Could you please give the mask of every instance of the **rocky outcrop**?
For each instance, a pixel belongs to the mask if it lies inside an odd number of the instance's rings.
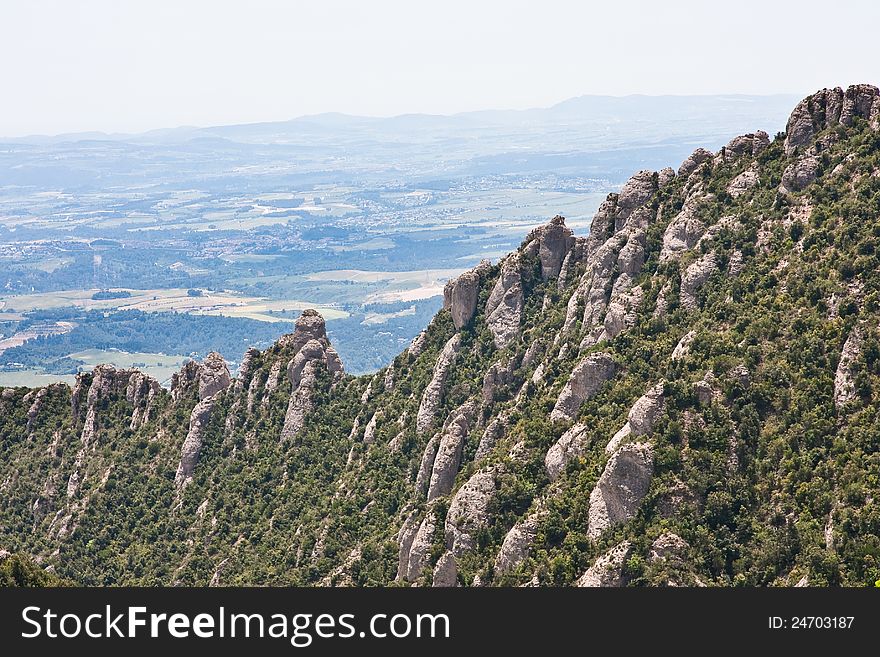
[[[26,394],[22,401],[25,402],[32,400],[26,415],[27,419],[26,428],[29,433],[31,432],[41,409],[45,398],[49,391],[49,387],[45,388],[41,388],[33,392]]]
[[[453,553],[446,551],[439,559],[433,570],[432,587],[453,587],[457,586],[457,582],[458,572],[456,559]]]
[[[804,155],[788,166],[783,172],[780,190],[784,192],[795,192],[800,191],[816,180],[819,174],[820,164],[820,160],[817,156],[809,155]]]
[[[419,530],[421,524],[419,514],[414,511],[405,519],[400,528],[397,535],[397,540],[399,548],[399,559],[396,580],[406,580],[409,570],[409,560],[412,544]]]
[[[449,309],[455,328],[460,330],[470,322],[475,313],[479,294],[481,278],[492,267],[488,260],[482,260],[478,266],[471,270],[465,272],[455,279],[448,281],[444,288],[444,296],[443,309]]]
[[[324,369],[328,372],[334,382],[339,380],[345,372],[337,352],[332,347],[327,337],[324,319],[317,311],[307,308],[296,322],[294,333],[282,337],[279,343],[294,354],[287,366],[287,374],[291,387],[291,393],[281,433],[281,441],[292,440],[304,429],[306,417],[313,409],[314,390],[319,372]]]
[[[199,389],[199,397],[200,401],[212,396],[225,389],[231,384],[231,377],[227,364],[221,355],[216,352],[211,352],[203,361],[199,369],[198,381]]]
[[[579,423],[574,425],[563,434],[549,449],[545,457],[545,467],[550,481],[555,481],[564,471],[569,462],[584,455],[587,447],[589,438],[586,426]]]
[[[615,231],[622,230],[627,220],[636,210],[644,205],[650,200],[657,188],[654,171],[643,170],[638,172],[629,179],[620,190],[617,200],[617,214],[615,220]]]
[[[566,226],[564,217],[557,215],[549,223],[534,230],[530,233],[524,242],[523,251],[527,253],[535,252],[538,256],[541,266],[541,273],[544,280],[559,276],[564,260],[574,245],[575,239],[571,230]]]
[[[731,181],[727,188],[728,194],[734,198],[738,198],[756,186],[759,182],[760,178],[758,172],[753,168],[749,168],[738,175]]]
[[[831,89],[823,89],[802,100],[794,109],[787,122],[784,146],[786,155],[791,155],[811,144],[816,135],[820,132],[838,125],[851,126],[857,116],[869,121],[873,129],[878,129],[877,121],[880,114],[880,102],[878,88],[871,85],[861,84],[850,86],[845,92],[839,87]]]
[[[758,131],[754,133],[750,133],[733,138],[721,151],[719,154],[724,161],[729,161],[738,157],[744,156],[755,157],[765,150],[770,144],[770,139],[768,134],[763,131]]]
[[[429,486],[440,441],[440,434],[436,433],[428,442],[425,447],[417,474],[415,484],[416,491],[422,494],[426,494]]]
[[[427,496],[428,503],[441,496],[448,495],[451,491],[460,467],[463,446],[471,427],[473,410],[470,406],[466,405],[454,412],[452,421],[448,422],[442,433],[434,460]]]
[[[411,542],[407,560],[406,572],[404,579],[411,582],[416,581],[428,567],[430,563],[432,546],[437,523],[437,519],[433,512],[429,512],[420,524]]]
[[[590,495],[589,520],[587,534],[589,538],[596,539],[608,528],[626,522],[634,517],[642,500],[648,492],[653,473],[654,463],[653,450],[649,444],[644,442],[624,444],[610,458],[598,482]]]
[[[705,284],[713,273],[718,272],[717,260],[715,254],[710,252],[705,254],[696,261],[689,265],[682,276],[680,294],[680,300],[681,306],[687,310],[693,310],[697,308],[697,303],[696,294]]]
[[[375,440],[376,436],[376,431],[379,412],[375,412],[372,416],[365,427],[363,439],[363,443],[366,445],[372,444]]]
[[[858,326],[851,331],[844,344],[834,378],[834,403],[837,408],[841,408],[846,404],[856,398],[856,389],[855,385],[856,365],[861,353],[863,338],[862,330]]]
[[[519,330],[524,302],[520,265],[519,254],[514,252],[504,260],[501,266],[501,273],[487,301],[485,312],[487,325],[492,333],[496,347],[501,350],[511,344],[519,335]]]
[[[574,368],[551,413],[551,421],[562,421],[575,419],[583,403],[596,394],[603,384],[613,377],[617,370],[617,366],[609,353],[595,353],[590,355]]]
[[[506,429],[506,418],[503,414],[493,418],[489,423],[484,430],[477,448],[474,460],[478,461],[484,458],[489,454],[500,439],[504,436]]]
[[[126,399],[133,407],[132,416],[129,426],[130,430],[136,430],[151,420],[156,400],[161,390],[159,382],[139,371],[133,371],[130,376],[126,388]]]
[[[196,466],[201,452],[205,430],[210,420],[215,403],[213,397],[208,397],[197,404],[191,414],[188,432],[181,449],[181,456],[175,477],[175,483],[179,489],[189,481]]]
[[[694,194],[686,200],[681,210],[669,223],[664,233],[660,255],[660,261],[663,262],[678,259],[684,251],[694,248],[701,237],[705,234],[707,227],[700,217],[700,205],[706,197],[700,194]]]
[[[496,489],[495,479],[496,467],[490,467],[478,471],[456,492],[451,501],[445,522],[445,538],[447,547],[456,555],[460,556],[473,550],[476,545],[476,534],[489,524],[489,506]]]
[[[626,584],[624,573],[625,564],[632,550],[631,542],[624,541],[597,558],[593,564],[576,582],[577,587],[620,587]]]
[[[423,351],[427,343],[427,331],[423,330],[413,339],[406,351],[410,355],[414,358],[417,358]]]
[[[686,541],[676,534],[671,532],[665,532],[658,537],[652,544],[649,553],[649,560],[653,562],[682,557],[690,547]]]
[[[501,390],[513,381],[513,362],[495,362],[487,371],[483,378],[482,389],[482,400],[484,404],[490,404],[500,397]]]
[[[416,419],[416,430],[421,433],[426,432],[435,421],[437,412],[442,402],[445,384],[448,372],[459,350],[461,342],[461,335],[456,333],[444,346],[439,355],[434,368],[432,377],[424,391],[421,400]]]
[[[538,534],[541,524],[546,516],[546,512],[539,508],[514,525],[505,536],[494,563],[494,570],[497,575],[509,573],[515,569],[528,558],[533,544]]]
[[[677,361],[683,359],[690,353],[690,347],[696,337],[696,331],[692,330],[683,336],[676,345],[671,355],[671,361]]]
[[[687,178],[703,163],[711,160],[713,156],[712,152],[702,148],[697,148],[694,152],[683,161],[678,170],[677,176]]]
[[[634,403],[628,414],[627,420],[623,427],[614,435],[605,447],[607,454],[613,454],[623,444],[631,439],[649,434],[653,429],[655,422],[663,412],[664,404],[664,385],[662,381],[652,387]]]

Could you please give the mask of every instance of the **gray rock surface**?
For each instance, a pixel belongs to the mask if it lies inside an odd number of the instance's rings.
[[[479,470],[456,492],[451,501],[445,522],[445,538],[447,547],[456,555],[460,556],[475,549],[477,532],[487,526],[490,518],[489,511],[490,502],[496,491],[495,477],[497,472],[495,466]]]
[[[416,531],[411,543],[407,563],[405,579],[411,582],[418,579],[430,564],[431,550],[437,523],[437,519],[433,512],[428,512]]]
[[[433,587],[454,587],[458,585],[457,580],[458,572],[456,559],[453,553],[446,551],[440,558],[434,568],[432,584]]]
[[[817,178],[820,166],[820,161],[817,156],[809,155],[805,155],[800,157],[786,168],[783,173],[780,189],[786,192],[796,192],[804,189]]]
[[[210,396],[200,401],[194,408],[191,414],[188,432],[181,449],[181,458],[175,476],[175,484],[179,488],[186,484],[191,477],[194,470],[197,465],[203,442],[203,434],[211,417],[214,405],[214,399]]]
[[[590,496],[589,521],[587,533],[588,538],[596,539],[608,528],[626,522],[634,517],[643,499],[648,492],[653,474],[654,462],[653,450],[647,442],[636,442],[621,446],[611,457]]]
[[[615,434],[606,446],[606,453],[613,454],[624,442],[636,437],[647,435],[652,431],[655,423],[662,413],[664,408],[664,385],[662,381],[653,386],[641,397],[634,403],[629,412],[627,420],[623,427]]]
[[[456,329],[460,330],[469,323],[475,314],[479,293],[481,277],[490,269],[491,265],[488,260],[483,260],[477,267],[463,273],[455,279],[448,281],[444,288],[444,296],[443,309],[449,309]]]
[[[566,226],[564,217],[557,215],[549,223],[538,228],[531,232],[525,241],[527,249],[531,243],[537,243],[537,252],[541,265],[542,278],[545,280],[559,276],[563,262],[575,243],[575,239],[571,230]]]
[[[447,495],[451,492],[460,467],[463,447],[471,427],[473,409],[466,405],[458,410],[442,432],[434,462],[426,500],[430,502],[439,497]]]
[[[838,409],[856,398],[855,380],[856,370],[855,366],[861,353],[863,338],[861,328],[857,326],[850,333],[843,346],[839,362],[835,373],[834,386],[834,403]]]
[[[706,198],[700,194],[695,194],[686,200],[681,211],[670,221],[664,233],[659,261],[664,262],[676,259],[685,251],[694,248],[701,237],[705,234],[707,227],[700,217],[700,204]]]
[[[536,538],[542,522],[547,515],[543,510],[536,510],[515,524],[506,534],[494,563],[495,575],[508,573],[516,568],[528,558],[533,544]]]
[[[691,345],[696,337],[696,330],[691,330],[683,336],[676,345],[671,355],[671,360],[676,361],[685,358],[690,352]]]
[[[199,387],[199,399],[204,400],[228,388],[231,383],[231,376],[227,365],[222,356],[216,352],[209,353],[201,364],[198,377]]]
[[[625,585],[624,570],[625,564],[632,550],[631,542],[624,541],[597,558],[593,564],[576,582],[577,587],[619,587]]]
[[[436,418],[437,411],[442,403],[444,388],[449,369],[454,361],[461,345],[461,336],[457,333],[445,344],[436,362],[432,377],[423,393],[416,419],[416,431],[423,433],[430,429]]]
[[[512,343],[519,335],[521,319],[524,301],[520,268],[519,254],[515,252],[506,258],[502,264],[500,275],[487,301],[485,311],[487,324],[493,335],[495,344],[498,349],[503,349]]]
[[[867,119],[874,130],[878,129],[877,120],[880,113],[880,103],[877,86],[861,84],[850,86],[845,92],[839,87],[831,89],[823,89],[802,100],[792,112],[787,123],[784,147],[786,155],[791,155],[803,149],[811,144],[817,133],[837,125],[851,125],[855,117]]]
[[[551,413],[551,421],[562,421],[575,419],[583,403],[596,394],[603,384],[613,377],[617,370],[617,366],[609,353],[595,353],[590,355],[575,367],[560,395]]]
[[[689,156],[683,161],[678,170],[677,176],[687,178],[703,163],[709,161],[713,158],[713,154],[709,151],[702,148],[698,148]]]
[[[705,284],[713,273],[718,272],[717,260],[715,254],[711,252],[703,255],[696,261],[689,265],[682,276],[680,294],[680,302],[683,308],[690,310],[696,309],[698,305],[697,303],[696,294]]]
[[[585,454],[589,439],[586,426],[579,423],[574,425],[563,434],[550,448],[545,457],[545,468],[551,481],[555,481],[562,474],[569,462]]]
[[[749,168],[738,175],[731,181],[727,188],[727,192],[731,197],[736,198],[740,197],[758,184],[760,178],[757,172],[754,168]]]

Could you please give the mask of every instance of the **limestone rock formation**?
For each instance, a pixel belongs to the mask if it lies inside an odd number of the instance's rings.
[[[453,587],[457,586],[457,580],[458,572],[456,559],[453,553],[446,551],[439,559],[433,570],[432,587]]]
[[[626,522],[634,517],[642,500],[648,492],[653,474],[654,462],[653,450],[647,442],[636,442],[621,446],[611,457],[590,496],[589,521],[587,532],[589,538],[596,539],[609,527]]]
[[[572,231],[566,226],[564,217],[557,215],[547,224],[532,231],[524,242],[524,251],[536,250],[541,264],[541,273],[544,280],[559,276],[563,262],[575,243]]]
[[[524,303],[519,256],[516,252],[506,258],[501,266],[501,273],[487,301],[485,310],[486,322],[493,335],[495,344],[498,349],[502,349],[508,346],[518,337]]]
[[[428,512],[418,528],[412,540],[407,560],[406,573],[404,579],[411,582],[417,580],[429,565],[431,556],[431,549],[438,520],[433,512]]]
[[[749,168],[738,175],[731,181],[727,188],[727,192],[734,198],[741,196],[757,185],[760,179],[758,172],[753,168]]]
[[[770,144],[769,135],[763,131],[758,131],[754,133],[750,133],[733,138],[726,146],[722,148],[721,155],[727,161],[736,157],[743,156],[748,156],[752,157],[756,156],[765,150]]]
[[[671,360],[675,361],[683,359],[689,354],[691,345],[696,337],[696,331],[692,330],[683,336],[676,345],[671,355]]]
[[[460,467],[463,446],[471,427],[473,409],[466,405],[458,410],[442,432],[434,462],[427,495],[428,502],[442,496],[448,495],[451,491]]]
[[[487,526],[489,519],[489,505],[496,490],[495,477],[497,468],[489,467],[478,471],[456,492],[451,501],[445,522],[445,537],[447,547],[456,555],[460,556],[474,549],[476,542],[476,535],[479,530]]]
[[[710,151],[702,148],[697,148],[694,152],[683,161],[678,170],[677,176],[687,178],[702,164],[712,159],[713,155]]]
[[[585,453],[588,442],[587,427],[579,423],[574,425],[563,434],[549,449],[545,457],[545,467],[550,481],[555,481],[562,474],[569,462]]]
[[[856,397],[855,378],[855,365],[861,353],[863,338],[861,328],[857,326],[851,332],[844,343],[834,379],[834,402],[836,407],[841,408]]]
[[[711,252],[705,254],[696,261],[689,265],[682,276],[680,294],[680,302],[683,308],[689,310],[693,310],[697,308],[697,303],[696,294],[705,284],[713,273],[718,272],[717,260],[715,254]]]
[[[653,386],[641,397],[634,403],[628,414],[627,420],[623,427],[615,434],[606,446],[606,453],[613,454],[625,441],[649,434],[653,429],[655,422],[663,412],[664,404],[664,385],[662,381]]]
[[[200,401],[212,396],[225,389],[231,384],[231,377],[227,364],[221,355],[216,352],[212,352],[207,355],[199,369],[199,397]]]
[[[532,546],[537,536],[540,526],[546,515],[543,510],[539,509],[528,515],[522,520],[514,525],[505,536],[494,563],[494,570],[496,574],[508,573],[516,568],[528,558]]]
[[[664,232],[660,258],[661,262],[677,259],[684,251],[694,248],[699,240],[706,233],[706,225],[700,217],[700,204],[706,198],[700,194],[695,194],[686,200],[681,210],[670,222]]]
[[[805,155],[798,158],[795,162],[791,164],[784,170],[780,187],[781,191],[790,192],[796,192],[804,189],[818,177],[820,165],[820,160],[817,156],[811,155]]]
[[[802,100],[794,109],[787,123],[784,147],[786,155],[791,155],[809,145],[818,132],[839,125],[851,125],[857,116],[869,121],[873,129],[878,129],[877,123],[880,112],[880,102],[878,88],[871,85],[861,84],[850,86],[845,92],[839,87],[831,89],[823,89]]]
[[[215,403],[213,397],[209,396],[197,404],[191,413],[188,433],[181,449],[181,458],[175,476],[175,483],[178,487],[182,487],[190,479],[198,461],[203,442],[203,435],[212,414]]]
[[[333,381],[338,381],[345,372],[337,352],[332,347],[327,337],[324,319],[317,311],[307,308],[297,320],[294,333],[282,337],[278,344],[290,350],[294,355],[287,365],[287,375],[291,385],[291,393],[281,433],[281,441],[291,440],[296,437],[304,427],[307,415],[313,410],[313,401],[314,389],[319,372],[324,368],[329,373]]]
[[[617,370],[617,366],[609,353],[593,353],[586,358],[574,368],[551,413],[551,420],[556,421],[571,420],[575,418],[584,402],[596,394],[603,384],[613,377]]]
[[[456,333],[444,346],[439,355],[434,368],[432,377],[423,393],[416,420],[416,428],[418,432],[426,432],[436,419],[436,414],[442,402],[446,378],[449,370],[459,350],[461,343],[461,336]]]
[[[409,571],[409,560],[412,544],[421,525],[419,513],[413,510],[407,517],[402,524],[397,535],[397,542],[399,547],[398,566],[396,580],[400,581],[406,579]]]
[[[484,404],[491,404],[499,397],[500,389],[508,385],[512,382],[514,373],[513,362],[504,363],[499,361],[492,364],[484,376],[482,386],[482,399]]]
[[[625,585],[624,570],[625,564],[632,550],[631,542],[624,541],[597,558],[593,564],[577,581],[576,586],[581,587],[619,587]]]
[[[450,310],[455,329],[460,330],[471,321],[475,313],[478,299],[481,277],[490,269],[491,265],[488,260],[483,260],[477,267],[463,273],[455,279],[449,281],[444,288],[444,295],[443,308]]]

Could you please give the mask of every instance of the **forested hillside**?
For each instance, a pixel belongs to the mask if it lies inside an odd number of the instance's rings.
[[[292,332],[264,351],[249,350],[235,379],[219,355],[185,365],[168,392],[140,372],[102,367],[78,376],[75,388],[5,389],[0,394],[0,546],[51,567],[63,579],[83,584],[296,585],[866,586],[880,579],[880,258],[880,94],[874,86],[820,90],[796,105],[784,134],[751,133],[734,138],[716,154],[699,148],[675,170],[640,171],[601,205],[586,236],[574,236],[560,216],[530,234],[519,249],[496,264],[485,262],[447,285],[444,307],[410,347],[374,376],[347,376],[317,312],[305,311]]]

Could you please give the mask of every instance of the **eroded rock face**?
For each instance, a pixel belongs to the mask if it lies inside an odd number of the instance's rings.
[[[489,454],[500,439],[504,436],[506,429],[506,417],[502,416],[497,416],[491,420],[485,429],[478,445],[475,456],[475,462],[485,458]]]
[[[484,376],[482,386],[482,399],[484,404],[490,404],[498,398],[503,387],[509,385],[513,379],[513,366],[512,362],[504,363],[500,362],[496,362],[489,368]]]
[[[593,353],[576,366],[561,393],[551,413],[551,420],[556,421],[571,420],[575,418],[584,402],[596,394],[603,384],[613,377],[617,370],[617,366],[609,353]]]
[[[418,579],[430,564],[430,555],[437,523],[437,519],[433,512],[429,512],[419,526],[411,543],[407,563],[405,579],[411,582]]]
[[[571,230],[566,226],[564,217],[557,215],[547,224],[536,229],[529,234],[525,241],[525,249],[529,251],[533,244],[537,244],[537,252],[541,265],[542,278],[545,280],[559,276],[563,262],[575,243],[575,239]]]
[[[221,355],[216,352],[211,352],[203,361],[199,370],[199,399],[203,400],[227,388],[231,383],[231,377],[227,364]]]
[[[444,288],[444,297],[443,308],[450,310],[455,329],[460,330],[469,323],[475,314],[479,293],[481,277],[490,269],[491,265],[488,261],[484,260],[476,267],[463,273],[457,278],[449,281]]]
[[[705,254],[686,269],[681,281],[680,300],[682,307],[688,310],[693,310],[697,308],[697,303],[696,294],[703,286],[707,282],[711,275],[718,271],[717,261],[715,254],[710,252]]]
[[[786,136],[784,147],[786,155],[791,155],[810,144],[817,133],[840,124],[851,125],[856,117],[867,119],[875,130],[880,107],[877,87],[861,84],[850,86],[845,92],[839,87],[831,89],[823,89],[802,100],[795,108],[789,118],[786,128]]]
[[[642,500],[648,492],[653,474],[654,462],[653,450],[647,442],[636,442],[621,446],[611,457],[590,496],[589,521],[587,533],[589,538],[596,539],[609,527],[626,522],[634,517]]]
[[[612,438],[606,446],[606,453],[613,454],[625,442],[632,438],[647,435],[652,431],[655,423],[662,413],[664,406],[664,385],[662,381],[653,386],[641,397],[634,403],[628,414],[627,422]]]
[[[431,426],[435,420],[437,411],[442,403],[444,388],[448,372],[460,348],[461,336],[457,334],[446,343],[438,357],[431,380],[423,393],[416,420],[416,428],[418,432],[426,432]]]
[[[214,406],[214,398],[209,396],[197,404],[193,410],[190,417],[189,430],[182,446],[181,457],[175,476],[175,483],[179,489],[188,482],[198,462],[203,442],[203,434],[210,420]]]
[[[619,192],[617,202],[617,213],[615,231],[623,228],[628,218],[632,215],[634,211],[642,206],[650,200],[656,190],[655,175],[653,171],[643,170],[633,175],[624,185]]]
[[[282,337],[279,344],[293,351],[294,355],[287,365],[287,375],[291,385],[291,393],[281,433],[281,441],[292,440],[304,429],[306,416],[313,410],[314,387],[321,369],[326,369],[334,381],[340,380],[344,373],[343,367],[337,352],[330,345],[326,332],[324,319],[317,311],[307,308],[296,322],[294,333]]]
[[[695,194],[686,200],[680,212],[669,223],[664,233],[660,257],[660,261],[664,262],[676,259],[685,251],[694,248],[707,229],[706,225],[700,217],[699,205],[706,198],[699,194]]]
[[[545,468],[551,481],[555,481],[564,471],[569,462],[582,456],[586,451],[588,443],[587,427],[579,423],[574,425],[563,434],[550,448],[545,457]]]
[[[412,512],[406,519],[401,526],[397,535],[397,540],[399,547],[399,558],[398,569],[396,578],[398,581],[406,579],[409,571],[409,560],[412,544],[420,527],[420,515],[416,512]]]
[[[440,558],[434,568],[432,584],[433,587],[453,587],[457,586],[457,578],[458,574],[457,563],[455,557],[451,552],[447,551]]]
[[[688,543],[675,533],[669,532],[665,532],[658,537],[652,544],[649,554],[649,561],[655,561],[680,557],[685,554],[689,547]]]
[[[702,164],[707,161],[710,161],[713,157],[712,152],[702,148],[698,148],[689,156],[683,161],[678,170],[677,175],[680,177],[688,177]]]
[[[783,172],[780,190],[786,192],[796,192],[804,189],[815,180],[818,176],[820,165],[820,161],[818,157],[810,155],[804,155],[787,167]]]
[[[473,409],[466,405],[456,412],[453,418],[443,430],[434,460],[431,477],[428,489],[427,499],[429,503],[439,497],[448,495],[451,491],[460,467],[463,446],[471,427]]]
[[[684,358],[689,354],[691,345],[696,337],[696,331],[691,330],[680,339],[673,351],[670,358],[674,361],[680,360]]]
[[[499,278],[494,287],[486,304],[486,322],[493,335],[495,344],[498,349],[503,349],[512,343],[519,335],[520,326],[524,300],[520,270],[519,253],[513,253],[504,260]]]
[[[763,131],[758,131],[754,133],[750,133],[733,138],[722,150],[722,157],[727,161],[742,156],[748,156],[752,157],[756,156],[765,150],[770,144],[769,135]]]
[[[838,409],[856,398],[855,377],[855,366],[860,355],[863,338],[861,327],[857,327],[852,330],[844,344],[836,371],[834,383],[834,403]]]
[[[126,400],[133,405],[132,419],[129,426],[130,430],[136,430],[151,420],[155,402],[161,390],[159,382],[139,371],[134,371],[129,378],[126,388]]]
[[[414,358],[417,358],[422,352],[427,343],[427,331],[423,330],[413,339],[406,351]]]
[[[545,513],[538,509],[514,525],[506,534],[494,563],[495,574],[504,574],[514,570],[528,558],[541,524],[545,517]]]
[[[625,585],[624,569],[626,562],[632,550],[631,542],[624,541],[599,557],[594,563],[578,580],[576,584],[579,587],[619,587]]]
[[[760,179],[756,170],[749,168],[742,172],[731,181],[727,188],[727,192],[734,198],[741,196],[757,185]]]
[[[495,479],[496,467],[490,467],[477,471],[456,493],[451,500],[445,523],[445,533],[446,545],[455,555],[460,556],[474,549],[476,545],[476,535],[479,530],[486,527],[490,518],[488,508],[496,489]]]

